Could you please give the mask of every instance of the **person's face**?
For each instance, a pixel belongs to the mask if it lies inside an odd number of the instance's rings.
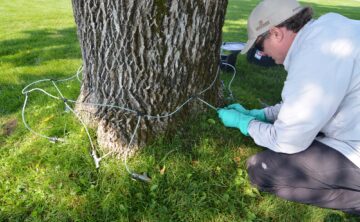
[[[258,37],[258,38],[255,43],[256,47],[261,51],[262,51],[264,56],[265,55],[270,57],[278,64],[283,64],[284,61],[286,57],[287,53],[296,34],[291,31],[290,31],[285,28],[280,28],[274,27],[269,30],[269,31]]]

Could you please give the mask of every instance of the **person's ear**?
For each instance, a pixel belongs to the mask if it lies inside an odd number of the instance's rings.
[[[274,27],[270,29],[271,36],[273,36],[273,37],[276,41],[281,42],[283,40],[284,36],[284,30],[280,28],[276,27]]]

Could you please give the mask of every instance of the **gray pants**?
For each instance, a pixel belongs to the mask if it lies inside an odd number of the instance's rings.
[[[282,198],[292,201],[315,205],[319,207],[337,209],[350,213],[360,215],[360,169],[339,152],[319,142],[314,141],[311,146],[304,151],[294,154],[286,154],[278,153],[268,150],[257,154],[249,158],[247,164],[250,181],[262,191],[270,192]]]

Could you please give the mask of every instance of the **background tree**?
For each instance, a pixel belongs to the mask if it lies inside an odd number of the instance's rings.
[[[176,109],[192,96],[208,87],[213,81],[218,70],[219,60],[219,51],[221,43],[221,30],[224,22],[227,0],[76,0],[72,0],[74,15],[78,30],[78,36],[81,46],[83,61],[83,82],[80,95],[78,99],[82,104],[77,106],[77,110],[88,123],[97,128],[97,138],[100,146],[120,154],[124,154],[124,147],[128,144],[139,119],[139,127],[134,137],[132,150],[146,143],[160,133],[165,133],[174,128],[189,115],[199,109],[195,106],[196,102],[192,102],[181,109],[178,113],[167,118],[149,118],[145,117],[138,119],[142,114],[153,115],[167,115]],[[201,97],[214,105],[219,102],[219,80],[215,85]],[[136,112],[110,107],[98,106],[89,104],[112,104],[128,108]]]

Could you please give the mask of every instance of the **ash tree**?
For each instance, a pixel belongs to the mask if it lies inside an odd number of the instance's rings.
[[[83,65],[83,80],[76,110],[87,124],[97,129],[97,138],[99,146],[105,151],[111,151],[120,156],[123,155],[136,126],[138,126],[131,148],[131,153],[147,143],[157,135],[161,133],[166,133],[180,125],[187,117],[195,112],[200,112],[203,105],[194,99],[183,107],[174,115],[164,118],[150,118],[145,115],[162,116],[169,115],[192,96],[207,88],[213,82],[218,71],[219,60],[219,51],[221,43],[221,30],[224,22],[227,0],[73,0],[72,5],[82,53]],[[207,91],[201,95],[203,99],[213,104],[219,104],[221,91],[219,81],[215,81],[214,85]],[[114,105],[127,108],[126,110],[108,106],[100,106],[99,104]]]

